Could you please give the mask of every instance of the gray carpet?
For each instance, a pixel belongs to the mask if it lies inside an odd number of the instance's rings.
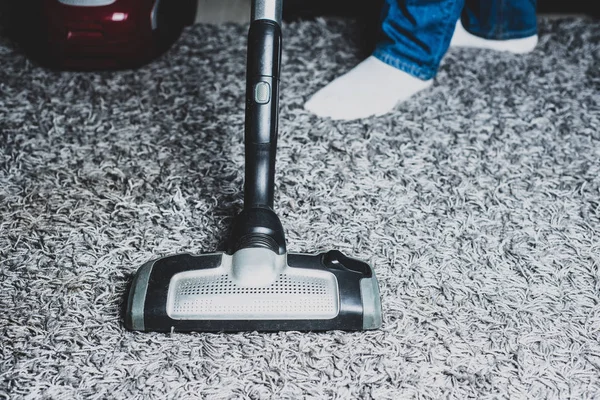
[[[0,41],[0,399],[519,399],[600,399],[600,21],[573,19],[541,19],[539,48],[524,56],[452,48],[445,60],[434,86],[383,117],[341,124],[309,115],[301,106],[310,94],[359,61],[357,31],[351,20],[335,19],[286,23],[276,207],[285,227],[290,251],[311,253],[336,248],[372,263],[380,280],[384,315],[383,329],[366,333],[140,334],[124,330],[120,314],[127,283],[138,265],[152,258],[178,252],[201,252],[221,249],[233,216],[242,206],[244,81],[247,25],[191,26],[166,56],[136,71],[91,73],[53,72],[37,67],[20,55],[5,38]]]

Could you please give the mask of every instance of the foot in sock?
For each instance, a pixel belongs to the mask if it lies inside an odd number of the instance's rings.
[[[538,35],[533,35],[528,37],[516,39],[500,40],[485,39],[469,33],[463,26],[459,18],[457,22],[453,36],[450,45],[452,47],[469,47],[511,52],[517,54],[522,54],[532,52],[538,43]]]
[[[389,65],[372,56],[371,56],[344,75],[336,79],[312,96],[305,105],[305,109],[321,117],[330,117],[337,120],[350,120],[388,113],[399,103],[431,85],[432,80],[424,81]]]
[[[329,117],[336,120],[350,120],[373,116],[383,115],[393,110],[397,104],[409,98],[432,84],[432,80],[421,80],[405,72],[395,68],[371,56],[347,73],[336,79],[311,97],[305,104],[305,109],[321,117]],[[538,39],[537,35],[520,39],[500,40],[492,40],[480,38],[466,31],[459,20],[456,25],[455,31],[450,45],[457,47],[471,47],[510,52],[520,54],[527,53],[533,50],[537,44]]]

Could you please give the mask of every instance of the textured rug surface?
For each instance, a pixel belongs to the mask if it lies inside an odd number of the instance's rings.
[[[599,399],[600,387],[600,22],[582,19],[540,20],[540,44],[533,53],[521,56],[470,49],[452,49],[446,57],[433,87],[400,106],[389,116],[342,123],[316,118],[301,108],[308,96],[359,61],[357,32],[353,20],[337,19],[285,23],[276,207],[285,227],[290,251],[312,253],[335,248],[373,264],[381,286],[384,320],[383,329],[371,332],[194,334],[133,333],[124,329],[120,314],[127,285],[135,269],[149,259],[174,253],[220,250],[234,215],[242,206],[246,25],[192,26],[165,56],[138,70],[96,73],[55,72],[33,65],[5,39],[0,39],[0,399],[509,399]]]

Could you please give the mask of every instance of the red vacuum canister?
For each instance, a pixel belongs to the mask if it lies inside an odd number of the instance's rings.
[[[184,27],[190,23],[191,5],[191,1],[173,0],[41,0],[42,8],[39,14],[39,24],[34,28],[42,31],[39,37],[41,42],[36,45],[41,61],[56,67],[71,69],[100,69],[138,66],[148,62],[169,48],[179,36]]]

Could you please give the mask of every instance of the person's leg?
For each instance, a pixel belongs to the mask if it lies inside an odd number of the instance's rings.
[[[372,55],[346,74],[338,78],[315,94],[305,105],[306,109],[318,115],[335,119],[349,120],[388,113],[400,102],[429,87],[442,59],[448,48],[456,23],[463,7],[463,0],[386,0],[381,27],[381,39]]]
[[[467,0],[460,19],[457,23],[455,33],[452,39],[451,46],[462,47],[473,47],[518,53],[527,53],[534,49],[538,42],[537,29],[536,0],[501,0],[497,1],[483,0]]]

